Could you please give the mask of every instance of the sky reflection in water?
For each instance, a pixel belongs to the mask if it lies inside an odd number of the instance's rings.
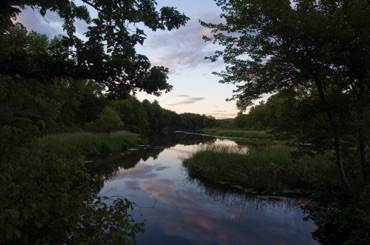
[[[299,208],[289,202],[254,199],[249,198],[243,195],[233,194],[227,194],[208,189],[193,181],[190,181],[185,170],[182,165],[182,160],[195,150],[196,146],[175,145],[177,146],[164,150],[156,159],[150,158],[144,162],[140,162],[133,168],[127,170],[121,169],[115,179],[106,183],[101,192],[108,196],[115,196],[126,197],[137,204],[134,214],[136,221],[140,222],[144,221],[146,232],[138,236],[138,244],[275,244],[279,245],[296,244],[316,244],[309,233],[315,230],[315,224],[303,221],[304,215]]]

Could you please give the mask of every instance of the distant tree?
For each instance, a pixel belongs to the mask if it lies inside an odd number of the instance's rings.
[[[122,120],[125,124],[125,127],[131,131],[138,133],[143,133],[147,131],[148,131],[148,124],[149,124],[144,106],[142,104],[138,99],[132,96],[126,99],[122,100],[118,100],[114,101],[112,106],[114,107],[117,112],[119,112],[120,116]]]
[[[114,131],[121,130],[124,128],[124,124],[120,117],[119,113],[111,107],[107,105],[103,110],[98,116],[98,117],[94,123],[93,122],[93,127],[95,131],[109,133]]]
[[[201,22],[204,26],[212,29],[213,36],[204,39],[218,43],[226,48],[222,51],[217,51],[214,56],[208,57],[212,62],[221,57],[228,65],[225,71],[216,74],[220,76],[222,83],[233,83],[238,86],[232,99],[236,99],[238,107],[243,110],[252,103],[254,99],[260,98],[263,94],[286,90],[295,91],[290,94],[300,102],[317,107],[307,107],[315,110],[313,116],[318,115],[316,110],[320,110],[325,117],[327,127],[323,128],[322,133],[328,137],[325,142],[329,142],[335,152],[336,162],[341,179],[352,197],[356,195],[351,187],[344,169],[343,148],[343,140],[353,138],[349,143],[357,145],[360,153],[359,161],[362,167],[362,176],[366,182],[370,184],[370,164],[366,150],[370,139],[368,115],[369,108],[370,40],[370,9],[364,1],[354,0],[326,1],[295,1],[293,5],[290,0],[276,1],[260,1],[244,0],[240,1],[224,0],[214,0],[224,10],[221,15],[226,22],[218,24]],[[309,137],[304,141],[310,141]]]
[[[216,124],[216,118],[212,116],[208,115],[209,116],[205,115],[202,115],[203,119],[203,127],[214,127]]]
[[[248,122],[248,115],[246,114],[239,113],[234,119],[234,126],[237,128],[244,129],[242,128],[247,128]]]
[[[93,80],[79,80],[67,78],[54,79],[53,85],[47,84],[44,86],[53,86],[56,91],[56,98],[61,105],[59,117],[56,122],[56,127],[51,130],[53,131],[61,131],[75,127],[81,127],[85,124],[96,120],[98,115],[107,104],[106,97],[101,92],[105,89]]]

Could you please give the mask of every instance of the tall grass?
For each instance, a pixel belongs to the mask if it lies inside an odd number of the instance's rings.
[[[316,155],[312,157],[306,156],[296,160],[292,158],[291,154],[294,149],[284,145],[278,144],[263,147],[249,148],[247,153],[242,148],[226,146],[208,146],[200,148],[191,158],[184,160],[184,166],[188,169],[190,176],[196,177],[231,186],[253,193],[288,194],[309,192],[312,187],[314,182],[320,177],[318,174],[323,171],[327,172],[328,170],[333,168],[328,155]]]
[[[82,132],[68,133],[54,134],[48,135],[40,139],[34,148],[38,151],[42,151],[50,153],[54,155],[71,156],[78,156],[83,155],[87,156],[100,155],[106,155],[110,153],[119,152],[123,151],[130,147],[140,144],[141,140],[137,134],[125,131],[117,131],[109,134],[103,133],[96,133]]]

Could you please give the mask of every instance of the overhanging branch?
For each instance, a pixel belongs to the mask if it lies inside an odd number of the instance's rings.
[[[103,10],[96,5],[87,0],[81,0],[82,2],[92,7],[98,11],[99,11]]]

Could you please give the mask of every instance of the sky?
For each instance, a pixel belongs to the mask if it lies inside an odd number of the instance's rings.
[[[153,65],[164,66],[169,68],[168,81],[174,88],[168,93],[164,93],[159,97],[148,95],[144,93],[139,93],[135,96],[140,100],[148,99],[150,101],[158,100],[161,107],[179,113],[189,112],[213,116],[218,119],[227,118],[234,118],[238,112],[235,101],[226,102],[226,99],[231,97],[236,86],[229,84],[219,84],[219,78],[211,73],[223,70],[224,65],[221,61],[213,63],[205,59],[206,56],[212,55],[215,51],[220,49],[220,47],[209,42],[205,42],[201,37],[210,33],[209,29],[203,27],[199,24],[199,20],[207,22],[217,23],[221,22],[220,15],[221,11],[219,7],[215,4],[214,0],[157,0],[158,8],[165,6],[169,6],[176,7],[178,11],[190,17],[190,21],[185,26],[177,30],[167,31],[159,31],[153,32],[144,28],[147,38],[142,46],[136,46],[136,52],[147,56]],[[51,14],[47,14],[44,18],[37,12],[27,9],[21,13],[17,20],[23,23],[29,30],[33,30],[47,35],[51,38],[58,34],[62,34],[61,20],[58,16]],[[79,32],[82,33],[87,29],[83,22],[76,22]]]

